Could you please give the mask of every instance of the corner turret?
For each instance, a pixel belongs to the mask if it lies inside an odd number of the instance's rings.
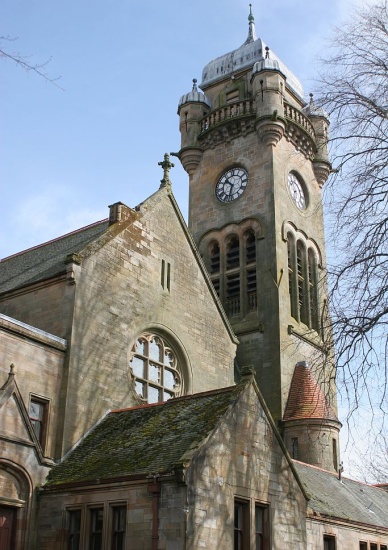
[[[290,388],[283,419],[284,440],[292,458],[331,471],[338,471],[339,465],[339,433],[341,425],[334,410],[329,402],[329,396],[325,394],[310,367],[304,360],[296,364]]]
[[[209,100],[204,93],[198,91],[197,84],[197,80],[193,78],[193,84],[192,91],[186,94],[181,97],[178,106],[178,114],[180,118],[179,128],[181,133],[181,149],[179,155],[181,161],[184,168],[189,175],[193,172],[200,161],[202,157],[202,150],[198,143],[198,136],[200,132],[200,127],[199,122],[207,113],[210,109],[211,105]]]

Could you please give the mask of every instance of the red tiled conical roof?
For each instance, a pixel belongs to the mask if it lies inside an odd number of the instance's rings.
[[[284,414],[283,420],[312,419],[325,419],[339,422],[333,409],[329,403],[317,380],[306,362],[301,362],[296,364],[291,384],[287,403]]]

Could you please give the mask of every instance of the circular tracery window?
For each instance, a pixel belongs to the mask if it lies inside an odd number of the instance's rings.
[[[146,402],[151,403],[163,402],[173,397],[181,395],[182,389],[182,380],[176,355],[174,352],[162,338],[153,334],[146,333],[140,336],[133,347],[131,355],[130,364],[135,383],[135,389],[140,398]]]

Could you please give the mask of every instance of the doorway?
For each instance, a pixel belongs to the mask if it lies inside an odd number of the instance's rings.
[[[16,514],[16,509],[11,507],[4,506],[0,506],[0,550],[13,550],[14,546],[13,543],[15,526]]]

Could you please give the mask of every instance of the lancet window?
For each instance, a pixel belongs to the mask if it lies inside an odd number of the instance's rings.
[[[318,284],[318,259],[319,252],[312,242],[304,238],[298,238],[298,234],[291,232],[287,232],[288,281],[291,315],[299,322],[303,323],[314,330],[319,330],[319,313]]]

